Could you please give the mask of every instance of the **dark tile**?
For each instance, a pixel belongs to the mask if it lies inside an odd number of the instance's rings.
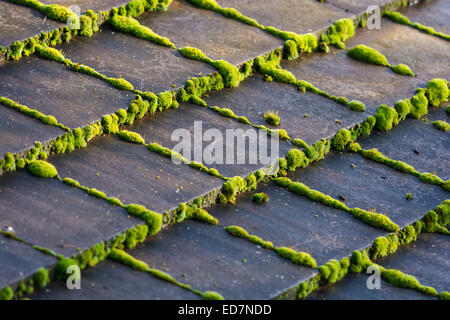
[[[115,31],[108,25],[103,25],[102,31],[89,38],[85,37],[77,37],[68,44],[64,44],[59,47],[64,50],[65,56],[75,62],[87,65],[101,73],[111,77],[122,77],[131,82],[136,89],[158,93],[167,90],[173,90],[172,84],[178,87],[184,86],[185,81],[201,73],[205,75],[216,71],[216,69],[206,64],[185,58],[176,50],[163,47],[121,32]]]
[[[443,0],[434,0],[432,1],[422,1],[418,4],[414,6],[403,8],[400,12],[408,17],[413,23],[417,22],[429,27],[433,27],[437,32],[442,32],[446,34],[450,34],[450,2]],[[444,42],[446,40],[441,40]]]
[[[274,298],[317,273],[314,269],[298,266],[279,256],[275,252],[262,249],[247,241],[233,237],[220,227],[207,225],[193,221],[187,221],[157,235],[157,239],[148,241],[145,245],[132,251],[133,256],[148,263],[151,267],[160,268],[196,289],[204,291],[211,290],[217,291],[227,299],[267,299]]]
[[[269,195],[269,201],[264,204],[255,204],[252,200],[253,192],[242,195],[235,205],[218,205],[208,209],[209,213],[218,218],[221,225],[227,226],[234,225],[241,226],[251,234],[255,234],[265,240],[271,241],[277,246],[292,247],[297,250],[310,253],[320,266],[331,259],[340,259],[350,255],[355,250],[359,250],[367,247],[373,239],[387,233],[381,230],[373,228],[342,211],[325,206],[319,203],[315,203],[304,197],[298,196],[289,191],[270,183],[258,187],[257,192],[263,192]]]
[[[320,3],[315,0],[280,0],[276,1],[266,0],[218,0],[217,2],[223,7],[228,7],[235,8],[243,14],[258,21],[261,25],[277,27],[282,30],[296,32],[300,34],[316,31],[326,28],[336,20],[348,16],[349,14],[338,8],[325,3]]]
[[[177,207],[179,203],[192,200],[219,187],[223,184],[223,180],[184,165],[175,165],[172,160],[150,151],[145,146],[128,143],[115,136],[110,135],[94,139],[86,149],[54,158],[52,162],[58,170],[60,177],[70,177],[79,181],[81,185],[101,190],[108,195],[120,198],[125,204],[136,203],[144,205],[149,209],[160,212]]]
[[[7,62],[0,66],[0,94],[30,108],[38,110],[47,115],[53,115],[58,121],[71,128],[75,128],[99,120],[102,116],[116,111],[121,108],[127,108],[134,95],[127,91],[122,91],[114,88],[104,81],[76,72],[71,71],[63,64],[34,57],[23,58],[17,62]]]
[[[260,75],[256,75],[241,83],[238,88],[228,89],[210,93],[208,98],[204,98],[209,106],[217,106],[230,108],[238,115],[247,117],[252,123],[265,125],[272,128],[263,118],[263,114],[270,110],[278,111],[281,122],[278,128],[285,129],[292,138],[300,138],[309,143],[313,143],[319,140],[333,135],[341,128],[349,127],[366,118],[367,114],[347,110],[345,106],[323,97],[308,92],[302,93],[293,85],[284,84],[275,82],[265,82]],[[335,121],[340,120],[340,124]]]
[[[35,141],[46,141],[65,132],[65,131],[57,127],[46,125],[41,122],[2,105],[0,105],[0,158],[7,152],[15,153],[33,146]]]
[[[227,133],[234,129],[237,136],[240,136],[239,132],[251,134],[253,130],[255,136],[259,136],[260,130],[255,129],[250,126],[239,123],[235,120],[224,117],[210,110],[199,106],[187,103],[182,105],[176,110],[167,110],[162,113],[157,113],[152,116],[138,121],[130,127],[130,130],[137,132],[142,135],[147,142],[157,142],[166,147],[173,148],[185,140],[178,140],[177,134],[178,130],[187,130],[186,133],[191,144],[191,152],[183,151],[182,153],[185,158],[201,162],[207,166],[216,168],[219,172],[225,176],[230,177],[238,175],[244,176],[253,171],[258,170],[268,165],[261,157],[260,148],[254,151],[250,147],[250,141],[246,140],[245,147],[241,149],[236,140],[227,139]],[[220,134],[224,142],[223,155],[218,162],[210,162],[205,158],[208,145],[212,144],[211,140],[205,141],[204,136],[213,130]],[[267,148],[268,148],[267,154],[271,156],[272,149],[276,159],[281,155],[285,155],[293,146],[284,141],[275,140],[268,136]],[[199,144],[202,146],[201,153],[202,157],[196,156]],[[238,162],[238,156],[246,155],[243,163]],[[227,148],[233,151],[233,157],[227,157]],[[272,143],[278,143],[278,154],[276,151],[276,145],[272,148]],[[255,157],[256,161],[252,162],[251,157]],[[196,130],[200,130],[198,135]]]
[[[371,6],[383,6],[394,1],[390,0],[326,0],[326,2],[330,4],[353,13],[360,13],[364,12]]]
[[[228,18],[208,10],[200,9],[189,4],[183,1],[174,0],[168,12],[162,13],[153,13],[145,14],[138,18],[141,23],[160,35],[167,37],[179,48],[186,46],[192,46],[201,49],[206,55],[215,60],[222,59],[236,65],[240,64],[248,60],[282,46],[282,41],[258,29]]]
[[[42,14],[37,11],[21,5],[17,5],[4,0],[0,0],[0,46],[7,47],[17,40],[21,41],[30,38],[43,32],[48,32],[59,27],[64,26],[64,24],[46,19]]]
[[[158,279],[149,274],[136,271],[130,268],[109,260],[106,260],[95,267],[86,269],[82,273],[80,290],[69,290],[64,282],[54,282],[48,286],[45,290],[40,290],[31,295],[29,299],[36,300],[170,300],[180,299],[187,300],[199,299],[200,297],[191,292],[169,283]]]
[[[13,284],[24,278],[31,276],[41,267],[47,267],[57,262],[57,259],[49,255],[42,253],[28,245],[18,241],[6,238],[0,235],[0,263],[2,267],[0,269],[0,288]],[[2,221],[2,226],[3,228],[4,221]]]
[[[412,175],[400,172],[385,165],[369,160],[358,154],[351,154],[347,153],[339,154],[331,152],[325,160],[312,164],[305,170],[300,170],[292,174],[292,179],[304,183],[311,188],[318,190],[337,199],[341,195],[346,198],[346,204],[351,208],[356,207],[367,210],[376,209],[376,212],[385,214],[398,224],[401,228],[423,217],[427,211],[432,209],[448,197],[448,193],[438,186],[427,184]],[[412,193],[414,200],[405,200],[406,193]],[[350,167],[354,164],[355,168]]]
[[[95,198],[78,189],[74,189],[55,179],[37,178],[25,171],[21,171],[1,176],[0,181],[0,218],[2,225],[12,226],[17,235],[30,243],[51,249],[67,256],[77,253],[78,247],[84,250],[102,241],[110,239],[123,232],[143,222],[139,219],[128,216],[124,209],[110,205],[106,201]]]

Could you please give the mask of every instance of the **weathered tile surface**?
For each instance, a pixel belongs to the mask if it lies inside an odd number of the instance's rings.
[[[328,3],[344,10],[347,10],[352,13],[360,13],[364,12],[371,6],[382,6],[393,1],[388,0],[326,0],[327,4]]]
[[[417,22],[429,27],[433,27],[436,31],[445,33],[446,34],[450,34],[450,3],[445,0],[433,0],[431,1],[421,1],[418,5],[414,6],[403,8],[400,12],[408,17],[413,23]]]
[[[86,269],[82,272],[81,285],[81,290],[68,290],[65,282],[58,282],[52,283],[46,290],[41,290],[30,296],[30,299],[35,300],[107,300],[111,299],[120,300],[158,300],[179,299],[188,300],[199,299],[200,297],[191,292],[187,291],[167,282],[165,282],[145,273],[139,272],[110,260],[106,260],[95,267]]]
[[[153,13],[145,14],[138,18],[141,23],[160,35],[167,37],[179,48],[186,46],[191,46],[199,48],[207,55],[214,60],[222,59],[234,64],[240,64],[261,54],[267,53],[277,47],[281,47],[283,42],[280,40],[258,29],[228,18],[208,10],[200,9],[189,4],[183,1],[173,0],[169,11],[165,13]]]
[[[1,105],[0,106],[0,158],[7,152],[11,152],[14,153],[33,146],[35,141],[45,141],[64,133],[65,131],[56,127],[46,125],[37,120]]]
[[[68,7],[72,7],[71,9],[76,13],[76,6],[79,7],[81,14],[90,9],[96,12],[100,10],[108,10],[114,7],[118,7],[126,4],[130,1],[124,0],[104,0],[100,1],[96,0],[42,0],[41,2],[45,4],[57,4]]]
[[[32,244],[51,249],[57,252],[68,256],[77,253],[78,247],[84,250],[99,242],[110,239],[132,227],[142,224],[141,220],[128,216],[124,209],[110,205],[106,201],[95,198],[78,189],[74,189],[55,179],[36,178],[24,170],[9,174],[5,174],[0,177],[0,220],[2,224],[13,227],[17,235]]]
[[[116,89],[103,81],[87,75],[71,71],[64,64],[41,59],[34,56],[23,58],[17,62],[10,62],[0,65],[0,95],[11,99],[30,108],[35,109],[47,115],[53,115],[58,121],[71,128],[79,127],[100,119],[102,115],[114,112],[121,108],[126,108],[134,97],[132,93]]]
[[[233,237],[220,227],[205,225],[199,222],[187,221],[157,235],[156,239],[150,241],[132,251],[134,257],[144,261],[154,268],[168,268],[163,270],[175,277],[197,289],[205,291],[212,290],[219,292],[227,299],[261,299],[274,298],[288,289],[305,280],[316,273],[314,269],[298,266],[272,252],[258,247],[242,239],[238,239]]]
[[[206,64],[185,58],[176,50],[163,47],[121,32],[115,31],[108,25],[102,25],[102,32],[95,33],[93,37],[77,37],[68,44],[63,44],[59,47],[64,50],[65,55],[74,62],[81,63],[92,67],[99,72],[111,77],[122,77],[132,83],[136,89],[158,93],[167,90],[173,90],[172,85],[184,86],[185,81],[200,74],[206,75],[217,70]]]
[[[349,111],[346,107],[331,100],[308,92],[302,93],[293,85],[284,84],[275,82],[265,82],[260,75],[255,75],[240,84],[239,88],[221,90],[210,94],[205,100],[210,106],[226,107],[231,109],[238,115],[247,117],[251,123],[265,125],[270,128],[284,128],[292,138],[300,138],[311,144],[321,139],[334,135],[339,129],[351,126],[367,117],[365,113]],[[266,122],[262,115],[269,110],[278,111],[281,122],[278,127],[273,127]]]

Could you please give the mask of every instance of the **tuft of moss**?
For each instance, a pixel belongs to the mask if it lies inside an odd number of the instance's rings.
[[[347,55],[357,60],[368,63],[376,65],[385,66],[389,65],[387,58],[381,53],[375,49],[370,47],[363,44],[361,44],[352,48],[347,51]]]
[[[411,200],[413,198],[411,193],[407,193],[405,197],[406,200]]]
[[[428,100],[425,94],[425,89],[419,88],[421,89],[417,89],[415,94],[411,99],[411,108],[410,112],[408,116],[416,119],[420,119],[420,118],[428,113]]]
[[[428,100],[429,104],[435,107],[439,106],[442,102],[447,101],[449,95],[448,82],[447,80],[443,79],[436,78],[429,81],[426,87],[426,92],[425,94]]]
[[[120,263],[130,267],[138,271],[144,272],[148,272],[150,269],[148,265],[144,262],[133,257],[124,251],[119,249],[113,249],[109,252],[108,257]]]
[[[273,126],[279,126],[280,124],[280,119],[278,113],[278,111],[268,111],[263,114],[263,116],[264,118],[267,123]]]
[[[450,131],[450,124],[445,121],[439,120],[435,121],[434,120],[431,124],[437,129],[445,132]]]
[[[388,105],[381,105],[377,108],[375,116],[376,120],[375,127],[380,130],[383,131],[389,131],[394,125],[398,123],[398,115],[395,109],[387,106]]]
[[[413,289],[417,290],[425,294],[432,296],[438,296],[437,291],[432,287],[425,286],[421,285],[419,281],[413,276],[404,273],[399,270],[391,269],[386,269],[381,267],[381,277],[387,281],[391,284],[395,286]]]
[[[400,64],[396,65],[390,66],[391,70],[398,74],[414,77],[415,77],[415,75],[410,68],[410,67],[404,64]]]
[[[119,137],[125,141],[137,144],[140,144],[145,145],[145,141],[139,133],[133,132],[126,130],[121,130],[119,133]]]
[[[55,167],[51,164],[45,161],[41,160],[35,160],[27,164],[27,168],[29,172],[36,176],[44,178],[52,178],[57,177],[58,173]]]
[[[260,192],[262,193],[257,193],[253,194],[252,199],[254,203],[260,204],[268,202],[269,198],[269,197],[266,193]]]
[[[340,151],[344,150],[347,145],[351,142],[352,142],[352,139],[350,131],[344,128],[341,128],[335,135],[332,140],[331,145],[334,149]]]
[[[244,191],[246,187],[246,183],[243,178],[239,176],[235,176],[235,177],[230,178],[222,185],[221,192],[222,195],[221,200],[226,202],[235,203],[236,197],[236,195],[240,192]]]
[[[75,265],[78,266],[77,262],[75,260],[68,258],[63,258],[60,258],[54,269],[55,277],[56,280],[61,281],[66,281],[69,276],[68,272],[67,274],[67,269],[71,266]]]
[[[224,297],[220,294],[214,291],[205,291],[207,292],[203,292],[202,295],[201,295],[204,300],[224,300]]]
[[[283,49],[283,54],[284,58],[288,60],[292,60],[296,59],[299,55],[296,42],[292,40],[288,39],[285,43]]]
[[[131,91],[135,89],[134,88],[132,84],[126,80],[121,78],[106,78],[105,81],[106,81],[112,85],[114,87],[121,90]]]
[[[43,268],[39,268],[35,273],[33,276],[33,281],[35,286],[42,289],[43,288],[50,282],[49,273],[49,272],[47,269]]]
[[[365,271],[369,265],[373,264],[369,257],[367,252],[365,251],[353,251],[350,261],[349,271],[353,273],[359,273]]]
[[[280,60],[278,58],[266,59],[258,57],[254,59],[254,64],[257,70],[263,74],[269,75],[276,81],[284,83],[292,83],[292,84],[296,83],[296,79],[294,75],[290,72],[286,70],[281,68],[279,64]]]
[[[142,205],[134,204],[130,204],[125,207],[128,212],[129,213],[142,219],[145,221],[149,229],[148,231],[150,235],[153,235],[159,232],[161,228],[162,224],[162,215],[153,211],[149,210],[143,206]]]
[[[331,284],[335,283],[341,279],[347,274],[349,266],[349,258],[344,258],[340,261],[333,259],[319,267],[319,272],[321,279],[322,283]]]
[[[353,100],[347,103],[347,107],[348,109],[353,111],[362,112],[366,110],[364,103],[358,100]]]
[[[340,49],[346,48],[344,42],[349,39],[353,37],[355,33],[355,26],[352,19],[348,18],[344,18],[342,19],[336,20],[334,24],[330,26],[326,32],[321,34],[321,41],[329,45],[333,45]]]
[[[291,149],[286,155],[285,160],[286,158],[287,164],[287,169],[290,171],[294,171],[298,168],[301,167],[305,167],[308,165],[308,161],[306,156],[304,152],[300,150],[296,149]]]
[[[310,254],[303,252],[298,252],[291,248],[285,247],[277,247],[273,249],[281,256],[292,261],[292,262],[296,264],[303,265],[313,268],[317,268],[317,264],[315,260]]]
[[[398,120],[401,121],[405,120],[405,119],[410,112],[412,107],[411,100],[409,99],[404,99],[406,100],[401,100],[397,101],[395,105],[395,109],[397,112],[398,116]]]
[[[198,209],[190,210],[188,209],[187,213],[186,218],[190,218],[206,223],[213,225],[217,225],[219,221],[205,210],[200,208],[196,208]]]
[[[11,287],[7,286],[0,290],[0,301],[3,300],[12,300],[14,296],[14,293]]]

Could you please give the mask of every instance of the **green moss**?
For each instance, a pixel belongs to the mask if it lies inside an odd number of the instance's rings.
[[[297,291],[297,298],[302,299],[306,297],[312,292],[319,288],[320,281],[321,277],[319,273],[308,280],[303,282],[298,286]]]
[[[7,59],[12,60],[19,60],[22,56],[24,48],[24,43],[23,43],[19,41],[15,41],[10,47],[9,51],[7,53]]]
[[[225,227],[225,231],[226,230],[231,234],[236,237],[245,238],[246,240],[249,236],[248,232],[244,229],[242,227],[236,226],[228,226],[230,227]]]
[[[55,266],[54,269],[55,279],[59,281],[66,281],[70,274],[67,273],[67,269],[71,266],[76,265],[74,266],[78,266],[77,262],[73,259],[61,257]]]
[[[336,134],[333,138],[331,144],[332,148],[336,150],[340,151],[344,150],[348,143],[349,144],[352,140],[352,139],[350,131],[344,128],[341,128]]]
[[[56,177],[58,173],[57,172],[56,168],[51,164],[45,161],[41,160],[34,160],[36,161],[29,162],[27,166],[27,168],[33,175],[44,178],[52,178]]]
[[[326,33],[321,33],[321,39],[324,43],[335,46],[340,49],[346,48],[344,42],[355,35],[355,27],[351,18],[347,18],[336,20],[334,24],[329,27]]]
[[[175,48],[175,44],[171,43],[169,39],[161,36],[154,32],[149,28],[140,24],[139,21],[131,17],[124,16],[120,15],[114,15],[110,20],[110,24],[117,30],[125,33],[129,33],[137,37],[157,44],[163,46],[171,48]]]
[[[319,271],[322,283],[331,284],[335,283],[341,279],[347,274],[349,266],[349,258],[344,258],[340,261],[333,259],[319,267]]]
[[[120,199],[119,199],[115,197],[108,197],[106,200],[111,204],[115,206],[124,207],[124,206]]]
[[[293,263],[306,266],[313,268],[317,268],[317,264],[315,260],[310,254],[303,252],[298,252],[291,248],[285,247],[277,247],[273,249],[281,256],[292,261]]]
[[[366,110],[366,108],[363,102],[357,100],[353,100],[347,103],[347,105],[348,109],[353,111],[362,112]]]
[[[198,209],[188,210],[187,213],[186,218],[189,218],[213,225],[217,225],[219,221],[205,210],[200,208],[196,208]]]
[[[368,266],[372,264],[372,262],[369,257],[367,252],[365,251],[353,251],[350,261],[349,271],[353,273],[358,273],[362,272],[366,270]]]
[[[221,199],[231,203],[235,203],[236,197],[236,195],[240,192],[244,191],[246,187],[246,183],[243,178],[239,176],[235,176],[235,177],[230,178],[223,184],[221,190],[221,194],[225,197]]]
[[[383,229],[391,232],[395,232],[400,230],[399,226],[393,222],[390,218],[383,214],[372,212],[357,208],[351,210],[352,215],[364,222],[374,227]]]
[[[439,120],[435,121],[434,120],[431,124],[437,129],[445,132],[450,131],[450,124],[445,121]]]
[[[428,100],[429,104],[435,107],[439,106],[442,102],[447,101],[449,94],[448,84],[447,80],[435,78],[429,81],[426,87],[426,92],[425,94]]]
[[[306,167],[308,164],[308,160],[304,152],[300,150],[296,149],[291,149],[286,155],[285,160],[286,158],[287,164],[287,169],[290,171],[295,171],[297,168],[302,167]]]
[[[397,112],[398,116],[398,120],[401,121],[405,120],[406,117],[410,112],[412,108],[411,100],[407,99],[403,100],[399,100],[395,105],[395,109]]]
[[[401,161],[395,160],[393,160],[383,155],[378,149],[374,148],[373,149],[365,150],[361,150],[361,154],[365,157],[372,160],[389,166],[399,171],[407,173],[414,173],[415,171],[414,167],[405,163]]]
[[[360,147],[359,143],[355,142],[350,142],[348,145],[348,150],[352,152],[358,152],[362,150],[361,145]]]
[[[130,204],[125,207],[128,212],[132,215],[136,216],[144,220],[149,228],[149,235],[153,235],[160,231],[162,224],[162,215],[153,211],[149,210],[143,206],[142,205],[134,204]]]
[[[420,119],[420,118],[428,113],[428,100],[425,94],[425,90],[423,89],[417,89],[415,94],[411,99],[411,108],[410,112],[408,116],[416,119]]]
[[[375,49],[370,47],[363,44],[361,44],[352,48],[347,51],[347,55],[357,60],[368,63],[376,65],[385,66],[389,65],[387,58],[381,53]]]
[[[411,200],[412,198],[412,194],[411,193],[407,193],[405,197],[406,200]]]
[[[410,68],[410,67],[404,64],[400,64],[396,65],[390,66],[391,70],[398,74],[414,77],[415,77],[415,75]]]
[[[224,300],[224,297],[220,294],[214,291],[207,291],[203,293],[202,294],[202,298],[205,300]]]
[[[106,115],[102,118],[101,122],[103,129],[105,133],[117,133],[119,132],[119,128],[118,121],[111,115]]]
[[[260,192],[262,193],[257,193],[253,194],[252,199],[254,203],[260,204],[268,202],[269,198],[269,197],[266,193]]]
[[[257,70],[263,74],[268,74],[276,81],[284,83],[296,83],[296,79],[294,75],[290,72],[281,68],[279,64],[279,59],[265,59],[261,57],[257,57],[254,61],[254,64]]]
[[[286,40],[285,44],[283,48],[283,56],[288,60],[292,60],[296,59],[299,55],[296,42],[292,40]]]
[[[280,122],[280,119],[278,115],[278,111],[268,111],[263,114],[263,116],[264,118],[267,123],[273,126],[279,126]]]
[[[121,130],[119,133],[119,137],[124,140],[128,142],[145,145],[145,141],[140,134],[126,130]]]
[[[7,286],[0,290],[0,301],[3,300],[12,300],[14,296],[14,293],[11,287]]]
[[[44,268],[39,268],[33,276],[33,281],[35,286],[42,289],[43,288],[50,282],[49,276],[49,272],[48,270]]]
[[[62,62],[66,59],[65,58],[61,52],[54,48],[48,47],[43,47],[39,45],[35,47],[37,48],[36,49],[37,53],[43,58],[54,61],[58,62]]]
[[[222,60],[216,60],[211,63],[211,65],[215,67],[219,72],[222,76],[225,87],[232,88],[237,87],[239,84],[241,80],[241,75],[238,69],[233,65],[226,61]]]
[[[50,19],[65,23],[69,18],[70,17],[77,19],[77,17],[75,13],[69,9],[63,6],[55,4],[41,6],[40,11],[49,17]]]
[[[388,105],[381,105],[377,108],[375,118],[376,118],[376,122],[375,127],[380,130],[383,131],[389,131],[397,122],[398,124],[398,115],[395,109],[387,106]]]
[[[379,237],[374,240],[370,249],[370,255],[371,259],[376,259],[384,257],[388,255],[388,254],[392,254],[396,252],[398,247],[400,243],[400,241],[397,235],[396,234],[392,234],[385,237]]]
[[[144,272],[148,272],[150,269],[148,265],[144,262],[133,257],[124,251],[119,249],[112,249],[108,255],[109,258],[127,266],[128,266],[138,271]]]
[[[438,294],[434,288],[421,285],[419,281],[413,276],[404,273],[399,270],[381,268],[381,277],[392,285],[400,287],[414,289],[419,291],[425,294],[433,296],[437,296]]]
[[[130,91],[134,90],[134,88],[132,84],[126,80],[121,78],[106,78],[105,81],[106,81],[112,85],[114,87],[121,90],[125,90]]]
[[[125,247],[128,249],[131,249],[135,247],[138,243],[142,243],[146,238],[149,230],[147,225],[139,225],[134,228],[130,230],[129,229],[126,233]]]
[[[440,293],[439,298],[442,300],[450,300],[450,292],[446,291],[444,291]]]

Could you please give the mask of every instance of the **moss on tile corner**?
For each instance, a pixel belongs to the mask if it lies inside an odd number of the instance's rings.
[[[321,34],[320,40],[329,45],[333,45],[339,49],[345,49],[345,41],[353,37],[355,33],[355,26],[353,20],[349,18],[344,18],[335,21],[328,29],[327,31]]]

